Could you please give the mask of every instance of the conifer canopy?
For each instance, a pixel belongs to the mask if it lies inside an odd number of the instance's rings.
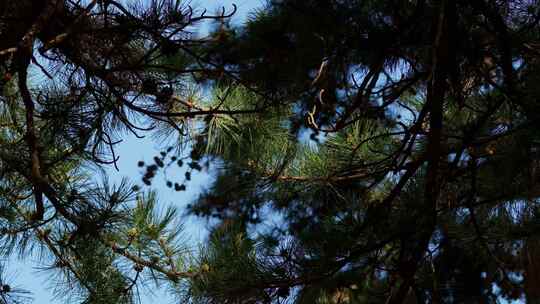
[[[40,257],[40,265],[50,276],[49,282],[67,303],[136,303],[145,286],[159,286],[168,290],[180,303],[351,303],[496,303],[501,300],[540,301],[540,5],[539,1],[438,0],[273,0],[254,12],[241,24],[230,23],[237,5],[213,12],[181,0],[120,1],[116,0],[21,0],[0,2],[0,253],[7,259]],[[122,140],[152,136],[170,143],[153,157],[132,164],[141,169],[141,176],[118,183],[109,182],[105,169],[116,168]],[[185,210],[160,208],[155,188],[189,191],[193,176],[202,171],[212,172],[204,189]],[[208,219],[209,235],[197,249],[187,243],[182,221],[186,215]],[[32,299],[23,287],[11,286],[9,278],[0,273],[0,303],[25,303]],[[154,177],[166,173],[165,183]]]

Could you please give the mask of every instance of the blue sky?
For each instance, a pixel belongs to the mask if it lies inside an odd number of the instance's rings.
[[[117,154],[121,156],[118,164],[119,172],[115,171],[112,167],[107,170],[111,182],[117,182],[126,177],[135,183],[140,182],[141,174],[137,164],[138,160],[150,160],[161,151],[164,145],[150,138],[140,139],[128,137],[117,148]],[[28,259],[20,260],[13,258],[5,263],[9,277],[13,279],[15,284],[32,292],[34,299],[33,303],[39,304],[58,303],[64,303],[63,299],[55,299],[53,295],[53,286],[47,282],[49,278],[48,274],[36,268],[37,260]],[[158,194],[159,200],[164,206],[172,205],[182,210],[185,205],[192,201],[211,179],[208,173],[195,174],[186,192],[177,192],[166,187],[160,176],[157,177],[154,188]],[[239,9],[233,19],[233,23],[240,24],[253,9],[264,4],[264,0],[194,0],[190,1],[194,6],[207,8],[209,12],[214,12],[224,5],[227,10],[232,9],[233,2]],[[206,224],[204,220],[193,218],[184,218],[186,236],[195,250],[199,242],[203,240],[207,233],[205,228]],[[142,303],[174,303],[174,298],[167,296],[164,292],[154,288],[145,289],[142,298]],[[168,175],[183,174],[183,172],[176,172],[169,170]]]

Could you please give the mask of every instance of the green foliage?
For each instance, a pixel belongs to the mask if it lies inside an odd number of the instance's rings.
[[[263,286],[271,283],[275,275],[272,268],[267,265],[268,261],[261,261],[258,256],[259,246],[256,242],[248,238],[239,226],[232,224],[223,226],[212,233],[208,246],[201,250],[202,254],[199,260],[201,275],[195,279],[190,287],[190,297],[197,302],[214,302],[233,301],[237,302],[264,301],[268,296]],[[221,294],[222,290],[226,293]]]
[[[257,261],[275,260],[274,271],[285,266],[288,276],[274,278],[278,282],[260,283],[258,290],[246,288],[237,271],[260,273],[246,258],[219,266],[204,285],[198,281],[191,284],[199,295],[198,302],[323,303],[413,303],[494,302],[500,299],[534,298],[535,290],[527,287],[534,281],[522,253],[533,251],[524,245],[537,232],[538,168],[536,100],[538,94],[529,81],[535,79],[538,54],[508,40],[525,41],[538,35],[537,26],[515,16],[532,16],[511,4],[420,1],[382,3],[378,1],[290,1],[274,1],[257,13],[241,28],[218,28],[214,34],[226,36],[225,42],[210,49],[217,60],[226,62],[247,87],[260,94],[273,106],[261,113],[209,118],[195,148],[219,159],[221,168],[215,181],[190,209],[193,214],[219,218],[218,228],[231,222],[238,223],[253,240],[267,240],[265,250],[252,249]],[[227,84],[213,104],[250,105],[258,97],[236,93],[238,86]],[[216,247],[212,238],[208,247],[224,256],[236,249]],[[484,18],[497,29],[490,33],[476,18]],[[234,239],[237,232],[228,230],[219,240]],[[440,122],[435,117],[435,102],[441,107]],[[523,24],[536,29],[524,35]],[[435,26],[440,17],[446,24],[439,29]],[[446,42],[434,41],[438,35],[445,35]],[[442,73],[444,79],[437,84],[436,73]],[[237,297],[258,294],[254,299]],[[489,47],[478,45],[480,37]],[[438,58],[437,47],[445,54]],[[246,281],[260,282],[256,276]],[[240,295],[235,288],[244,288]]]
[[[90,1],[86,7],[72,1],[46,2],[39,6],[25,0],[0,4],[0,248],[2,257],[40,257],[40,266],[51,275],[50,285],[69,302],[94,303],[135,303],[141,287],[164,286],[180,300],[190,303],[486,303],[523,298],[530,302],[539,298],[538,249],[540,180],[538,6],[535,1],[311,1],[290,0],[270,1],[240,26],[230,25],[228,11],[212,16],[181,1],[165,0],[148,1],[128,6],[116,1]],[[214,175],[187,212],[192,215],[208,218],[211,234],[195,253],[183,237],[181,213],[173,208],[162,209],[151,187],[163,171],[167,188],[185,192],[195,173],[211,168]],[[163,142],[164,147],[150,162],[140,161],[142,185],[132,185],[125,180],[114,186],[102,172],[118,160],[116,145],[129,136],[136,138],[149,135]],[[25,302],[25,294],[0,276],[0,302],[12,303]],[[214,21],[214,28],[206,38],[193,35],[201,21]],[[181,169],[179,176],[171,176],[171,168]]]

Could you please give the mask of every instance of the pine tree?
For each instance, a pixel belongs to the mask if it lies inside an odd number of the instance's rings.
[[[0,2],[0,126],[0,245],[2,257],[11,257],[16,254],[23,258],[40,257],[40,266],[51,274],[49,285],[70,303],[131,303],[137,301],[140,287],[149,283],[164,284],[175,293],[180,293],[186,280],[198,275],[202,271],[193,265],[191,251],[182,240],[182,225],[175,209],[159,211],[154,193],[149,189],[124,181],[116,185],[97,174],[107,166],[115,166],[118,158],[115,148],[125,137],[151,134],[186,137],[185,131],[195,118],[222,112],[235,114],[219,108],[202,108],[189,86],[195,86],[198,76],[212,73],[218,68],[205,62],[202,47],[208,39],[192,32],[205,21],[228,18],[237,8],[233,7],[214,16],[183,1],[164,0],[123,3],[115,1],[23,1]],[[21,303],[28,300],[27,294],[0,276],[0,303]],[[172,157],[172,147],[156,159],[160,168],[164,166],[163,159]],[[189,164],[194,171],[201,168],[194,159]],[[151,176],[142,182],[150,183]]]
[[[242,27],[218,27],[214,35],[227,38],[211,48],[211,60],[225,63],[227,70],[241,81],[243,88],[225,81],[218,84],[218,91],[233,90],[225,101],[215,97],[215,104],[229,104],[232,109],[255,103],[271,103],[271,110],[231,119],[227,116],[213,116],[206,125],[196,148],[222,163],[222,169],[211,188],[191,208],[191,213],[220,219],[200,259],[211,271],[192,281],[190,296],[202,303],[495,303],[502,298],[537,302],[536,271],[539,205],[538,144],[538,91],[534,83],[538,76],[538,3],[531,1],[306,1],[284,0],[271,2]]]
[[[39,253],[60,294],[67,294],[69,302],[96,303],[130,303],[136,301],[138,287],[151,281],[165,284],[182,301],[197,303],[492,303],[502,298],[538,301],[539,167],[539,35],[540,7],[536,1],[398,1],[282,0],[270,2],[239,27],[227,21],[235,9],[210,15],[181,1],[155,0],[126,5],[118,1],[17,1],[0,2],[0,70],[2,85],[0,116],[0,227],[2,255],[28,257]],[[176,210],[158,211],[155,193],[149,190],[157,173],[174,165],[185,169],[184,174],[165,184],[179,192],[186,189],[193,174],[208,165],[219,169],[214,181],[188,210],[195,215],[215,218],[210,236],[199,252],[190,254],[181,241],[182,230]],[[174,144],[154,157],[153,162],[137,164],[146,170],[139,186],[96,179],[92,169],[116,165],[116,145],[125,137],[149,134],[174,138]],[[7,303],[26,300],[26,294],[0,277],[0,298]],[[191,32],[205,20],[215,21],[214,30],[205,38]]]

